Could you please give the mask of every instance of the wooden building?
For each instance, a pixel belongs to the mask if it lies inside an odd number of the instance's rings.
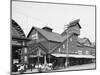
[[[92,55],[92,51],[96,50],[95,49],[94,47],[91,47],[91,41],[90,43],[89,39],[85,38],[79,38],[78,36],[80,35],[80,31],[81,27],[79,23],[79,20],[76,20],[74,21],[70,23],[69,23],[68,27],[61,35],[64,37],[66,37],[64,41],[58,46],[56,46],[53,50],[52,48],[51,52],[49,52],[50,54],[56,57],[58,57],[58,58],[57,62],[58,60],[58,65],[56,64],[57,66],[61,65],[62,66],[62,63],[65,64],[62,62],[60,61],[64,59],[61,58],[66,58],[65,65],[63,65],[64,66],[68,66],[77,65],[90,63],[94,62],[91,60],[95,59],[95,56]]]
[[[18,23],[13,20],[10,22],[12,23],[11,28],[11,59],[12,71],[14,71],[15,67],[13,67],[13,65],[18,64],[27,64],[28,62],[28,57],[27,54],[28,56],[27,51],[27,43],[26,45],[27,41],[28,41],[30,40],[26,38],[24,33],[22,29],[18,24]]]
[[[65,29],[63,33],[62,31],[62,34],[55,33],[52,28],[48,27],[47,26],[42,28],[42,29],[36,27],[32,27],[32,28],[29,33],[27,37],[27,38],[32,40],[27,43],[28,49],[28,59],[29,63],[40,64],[52,63],[54,66],[55,67],[65,67],[69,65],[69,66],[76,65],[91,63],[92,63],[92,60],[95,59],[95,55],[93,55],[94,52],[92,51],[95,51],[95,48],[91,46],[91,43],[89,39],[87,38],[79,38],[80,32],[81,27],[79,23],[80,20],[78,19],[76,20],[75,20],[69,23],[66,30]]]
[[[29,59],[30,63],[37,62],[43,64],[44,63],[48,63],[49,61],[50,60],[46,58],[49,51],[53,49],[53,48],[57,46],[62,42],[63,42],[63,39],[61,35],[52,31],[52,28],[48,27],[44,27],[41,29],[36,27],[32,27],[32,28],[27,37],[27,38],[31,39],[31,41],[27,43],[29,48]]]

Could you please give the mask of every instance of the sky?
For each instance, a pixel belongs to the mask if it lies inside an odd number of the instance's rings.
[[[58,33],[62,33],[64,30],[64,25],[68,25],[69,22],[74,21],[72,20],[80,19],[80,22],[79,22],[82,28],[81,28],[80,32],[81,32],[79,37],[84,38],[84,37],[89,38],[91,42],[94,42],[95,40],[95,7],[91,6],[82,6],[76,5],[72,5],[52,4],[42,3],[26,2],[19,2],[13,1],[12,4],[12,19],[14,19],[21,27],[26,35],[27,35],[32,27],[33,26],[35,26],[41,28],[45,26],[49,26],[49,27],[53,28],[53,31]]]

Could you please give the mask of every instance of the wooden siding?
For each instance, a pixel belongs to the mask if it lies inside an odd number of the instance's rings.
[[[42,34],[38,32],[38,37],[37,41],[39,41],[43,46],[49,50],[50,50],[58,45],[60,43],[56,42],[47,40]],[[37,31],[34,29],[31,33],[29,37],[31,39],[32,39],[32,35],[36,34]]]
[[[82,52],[83,55],[87,55],[87,51],[89,55],[95,55],[95,49],[93,47],[83,46],[78,46],[77,43],[78,36],[73,34],[73,35],[69,37],[68,42],[67,40],[58,48],[57,47],[57,51],[56,49],[53,53],[65,53],[72,54],[78,54],[79,51]],[[63,48],[63,45],[65,45],[65,48]],[[62,50],[59,52],[59,48]],[[71,39],[72,39],[72,40],[71,41]]]
[[[28,38],[31,39],[32,39],[32,35],[36,34],[36,30],[34,29]]]
[[[91,47],[89,47],[83,46],[85,47],[76,46],[78,45],[74,43],[76,42],[69,42],[71,41],[67,42],[67,41],[64,43],[66,47],[64,49],[62,44],[57,50],[56,50],[52,53],[63,53],[74,54],[78,54],[78,51],[82,51],[83,56],[84,55],[87,55],[86,51],[88,51],[88,54],[91,55],[96,54],[93,52],[95,49]],[[59,48],[62,50],[59,52]],[[68,44],[68,45],[67,46],[67,44]]]
[[[59,45],[60,43],[52,41],[49,41],[49,50],[51,50],[55,47]]]

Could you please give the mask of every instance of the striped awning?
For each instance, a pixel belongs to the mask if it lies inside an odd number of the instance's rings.
[[[95,58],[95,56],[89,55],[81,55],[69,54],[58,54],[54,53],[56,54],[50,54],[56,57],[67,57],[80,58]]]

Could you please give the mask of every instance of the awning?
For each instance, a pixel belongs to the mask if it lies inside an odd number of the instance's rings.
[[[43,57],[43,56],[31,55],[28,56],[31,57]]]
[[[95,56],[89,55],[74,55],[71,54],[67,56],[69,57],[80,58],[95,58]]]
[[[80,55],[70,54],[66,55],[68,54],[58,54],[54,53],[56,54],[50,54],[56,57],[67,57],[80,58],[95,58],[95,56],[89,55]]]
[[[65,54],[50,54],[56,57],[67,57],[67,55]]]

